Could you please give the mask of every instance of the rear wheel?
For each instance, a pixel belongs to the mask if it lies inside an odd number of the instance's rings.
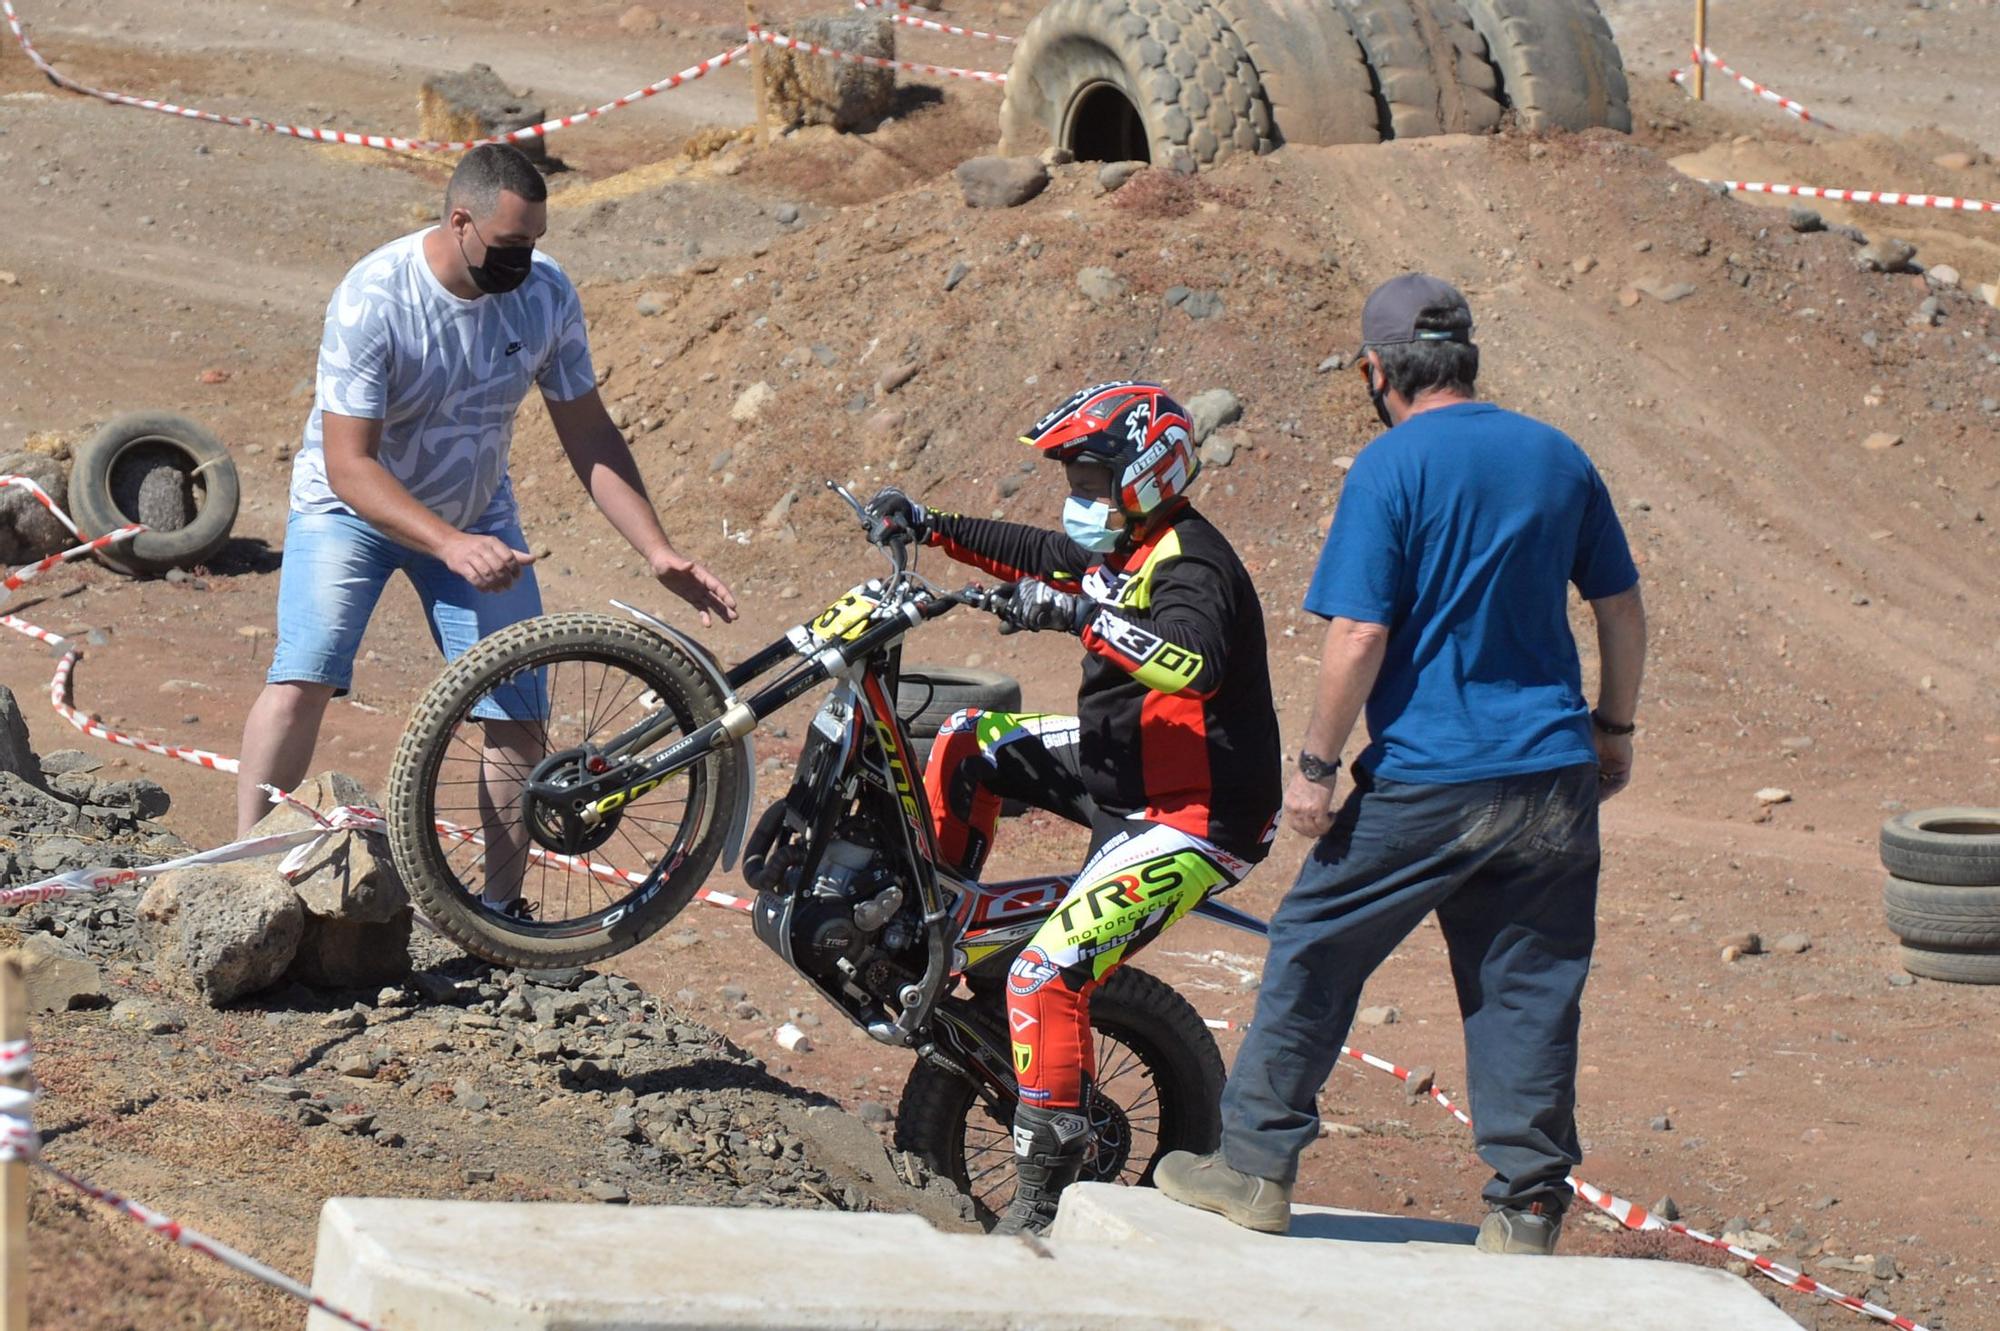
[[[1163,981],[1129,966],[1116,970],[1090,1000],[1098,1073],[1089,1111],[1095,1133],[1095,1154],[1081,1180],[1149,1186],[1158,1161],[1169,1151],[1211,1152],[1220,1139],[1220,1098],[1226,1073],[1212,1034],[1189,1003]],[[934,1174],[951,1179],[973,1199],[982,1221],[990,1226],[1011,1202],[1015,1185],[1011,1130],[1015,1100],[1010,1093],[1002,1104],[991,1104],[969,1080],[921,1059],[913,1068],[903,1092],[896,1137],[898,1147],[917,1155]],[[972,1018],[1003,1057],[1008,1046],[1003,1017],[988,1009],[974,1013]]]
[[[420,908],[440,930],[473,954],[500,965],[554,968],[579,965],[624,951],[649,936],[683,908],[718,860],[744,773],[734,749],[717,750],[650,788],[627,783],[623,802],[607,813],[580,814],[575,800],[542,793],[565,782],[604,775],[699,728],[720,714],[723,705],[707,675],[671,644],[627,621],[588,613],[527,620],[486,638],[451,665],[418,703],[392,763],[389,802],[391,847],[398,870]],[[600,755],[614,737],[646,731],[645,743],[621,755]]]

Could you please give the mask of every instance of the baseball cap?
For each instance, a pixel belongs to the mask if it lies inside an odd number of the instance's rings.
[[[1420,341],[1447,341],[1471,343],[1471,312],[1463,293],[1442,279],[1419,273],[1407,273],[1381,284],[1367,297],[1362,316],[1362,342],[1364,347],[1404,344]],[[1423,322],[1460,322],[1450,317],[1455,314],[1461,315],[1464,328],[1440,329],[1419,327]]]

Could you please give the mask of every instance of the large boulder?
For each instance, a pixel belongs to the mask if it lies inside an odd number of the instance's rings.
[[[290,879],[306,910],[325,919],[359,923],[387,923],[410,908],[409,896],[381,839],[346,831],[326,838]],[[380,809],[378,799],[357,779],[331,770],[311,778],[292,791],[295,799],[324,814],[341,805]],[[280,804],[256,824],[253,837],[312,828],[315,821],[299,808]]]
[[[443,142],[470,141],[493,137],[542,123],[548,118],[544,108],[508,87],[487,64],[476,63],[463,73],[434,75],[423,82],[419,104],[421,134],[428,138]],[[536,163],[547,162],[546,140],[537,136],[515,141],[514,145]]]
[[[0,686],[0,771],[13,774],[32,782],[41,777],[39,760],[32,749],[27,724],[14,694],[4,686]]]
[[[763,127],[783,130],[808,125],[828,125],[843,133],[869,129],[892,113],[896,82],[893,70],[776,46],[764,46],[757,59],[758,120]],[[783,30],[792,37],[829,49],[884,58],[895,57],[895,24],[880,14],[845,14],[787,21]]]
[[[27,490],[14,486],[0,487],[0,563],[12,567],[64,550],[77,543],[65,527]],[[25,452],[14,452],[0,457],[0,475],[20,475],[37,483],[56,505],[67,509],[67,468],[51,457]]]
[[[188,990],[217,1008],[275,984],[293,963],[304,930],[305,912],[298,896],[268,860],[201,866],[173,871],[159,877],[141,900],[139,917],[154,939],[158,976],[164,983]]]

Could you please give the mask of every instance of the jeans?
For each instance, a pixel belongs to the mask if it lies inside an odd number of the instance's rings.
[[[540,614],[542,605],[533,567],[526,568],[508,589],[482,593],[438,560],[400,545],[357,516],[346,513],[294,513],[288,519],[278,595],[278,636],[267,683],[323,683],[344,694],[351,686],[354,661],[370,618],[391,575],[401,570],[415,588],[440,651],[449,662],[495,631]],[[547,716],[546,685],[539,671],[529,671],[497,686],[476,704],[471,714],[482,719],[536,720]],[[510,520],[485,532],[519,550],[527,547],[518,523]]]
[[[1433,909],[1446,943],[1464,1026],[1470,1107],[1478,1151],[1495,1174],[1483,1192],[1490,1205],[1566,1207],[1571,1195],[1565,1176],[1582,1160],[1574,1121],[1580,999],[1590,966],[1600,857],[1595,767],[1580,767],[1452,785],[1395,783],[1361,774],[1327,835],[1320,839],[1272,920],[1269,953],[1254,1016],[1223,1097],[1223,1152],[1231,1168],[1288,1184],[1296,1177],[1298,1157],[1318,1133],[1317,1095],[1335,1065],[1366,979]]]

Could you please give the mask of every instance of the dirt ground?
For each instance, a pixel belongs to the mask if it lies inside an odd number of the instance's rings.
[[[1757,1224],[1778,1242],[1771,1255],[1936,1327],[2000,1329],[2000,1239],[1990,1222],[1996,993],[1904,978],[1881,918],[1874,831],[1888,810],[2000,802],[1993,520],[2000,474],[2000,311],[1946,292],[1939,325],[1915,324],[1924,280],[1856,271],[1849,238],[1789,230],[1783,200],[1716,198],[1688,174],[2000,197],[1990,76],[2000,50],[1993,4],[1862,0],[1832,12],[1745,0],[1714,15],[1712,47],[1857,134],[1813,130],[1719,82],[1701,107],[1668,84],[1685,6],[1621,0],[1607,6],[1632,69],[1638,133],[1284,151],[1179,185],[1143,178],[1109,197],[1077,166],[1019,211],[968,213],[945,170],[990,143],[998,93],[954,83],[865,138],[814,134],[690,156],[689,137],[751,119],[747,81],[731,70],[549,140],[559,158],[548,247],[581,280],[606,399],[629,410],[636,450],[676,542],[732,581],[746,616],[704,638],[739,659],[874,569],[819,480],[901,484],[963,510],[1053,520],[1057,478],[1019,470],[1018,429],[1083,381],[1133,373],[1241,396],[1243,446],[1199,501],[1246,552],[1263,592],[1286,733],[1303,726],[1319,626],[1297,609],[1342,472],[1375,428],[1353,374],[1318,369],[1352,344],[1365,290],[1408,266],[1459,281],[1479,315],[1488,393],[1572,432],[1603,466],[1642,563],[1655,627],[1635,787],[1607,809],[1600,945],[1585,1018],[1584,1177],[1641,1203],[1669,1195],[1699,1228]],[[117,725],[231,753],[268,658],[290,455],[309,405],[320,310],[351,261],[434,214],[443,165],[131,112],[56,93],[8,46],[0,66],[0,328],[13,363],[0,403],[0,453],[43,430],[74,437],[128,408],[182,410],[228,441],[245,481],[237,536],[197,586],[65,571],[8,607],[57,631],[108,633],[78,668],[77,698]],[[28,0],[23,11],[46,53],[88,81],[238,114],[411,133],[420,75],[483,59],[557,112],[607,99],[734,43],[741,11],[703,0],[640,36],[618,26],[628,3],[203,0],[162,12],[137,0]],[[877,1046],[835,1037],[793,1056],[719,995],[730,984],[771,1015],[812,1001],[735,915],[700,908],[621,967],[653,993],[693,992],[693,1010],[803,1089],[892,1106],[905,1066]],[[1302,1200],[1469,1220],[1483,1174],[1459,1127],[1379,1074],[1343,1066],[1324,1095],[1333,1132],[1307,1158]],[[209,1326],[297,1326],[297,1316],[113,1220],[44,1198],[36,1232],[127,1280],[40,1323],[90,1328],[156,1324],[140,1294],[173,1291]],[[514,471],[551,609],[633,597],[690,626],[578,493],[537,404],[518,430]],[[353,698],[333,710],[320,759],[380,784],[407,708],[437,669],[413,596],[393,590],[369,635]],[[1373,979],[1365,1002],[1397,1009],[1393,1026],[1357,1028],[1356,1044],[1461,1088],[1463,1059],[1439,934],[1426,924]],[[1260,957],[1255,941],[1194,922],[1144,960],[1217,1018],[1249,1019]],[[1074,687],[1074,653],[960,616],[915,642],[912,656],[1009,670],[1050,707]],[[1990,218],[1828,205],[1826,219],[1909,239],[1971,283],[2000,280],[2000,236]],[[199,845],[228,837],[232,788],[212,773],[79,741],[176,794],[170,825]],[[226,1227],[233,1199],[176,1181],[170,1154],[138,1144],[101,1162],[108,1185],[167,1190],[193,1223]],[[79,742],[45,706],[46,652],[10,634],[0,661],[44,751]],[[1075,856],[1078,838],[1035,816],[1006,826],[996,869],[1023,871]],[[99,1095],[145,1095],[156,1074],[134,1064],[66,1068],[61,1044],[49,1062]],[[1267,913],[1304,853],[1290,835],[1232,899]],[[286,1146],[247,1134],[234,1154],[237,1187],[276,1189]],[[1701,1250],[1581,1226],[1574,1250],[1703,1259]],[[999,66],[997,49],[911,34],[914,58]],[[1806,952],[1720,960],[1725,938],[1806,933]],[[1171,285],[1219,293],[1225,312],[1199,323],[1161,301]],[[460,1181],[399,1156],[398,1189],[449,1196]],[[1075,282],[1084,266],[1113,267],[1130,293],[1099,306]],[[755,426],[730,424],[729,406],[759,380],[778,396]],[[1845,1326],[1853,1313],[1785,1295],[1804,1325]],[[983,6],[964,21],[1019,32],[1024,14]],[[804,710],[769,726],[764,751],[781,755]],[[305,1270],[303,1231],[262,1252]]]

